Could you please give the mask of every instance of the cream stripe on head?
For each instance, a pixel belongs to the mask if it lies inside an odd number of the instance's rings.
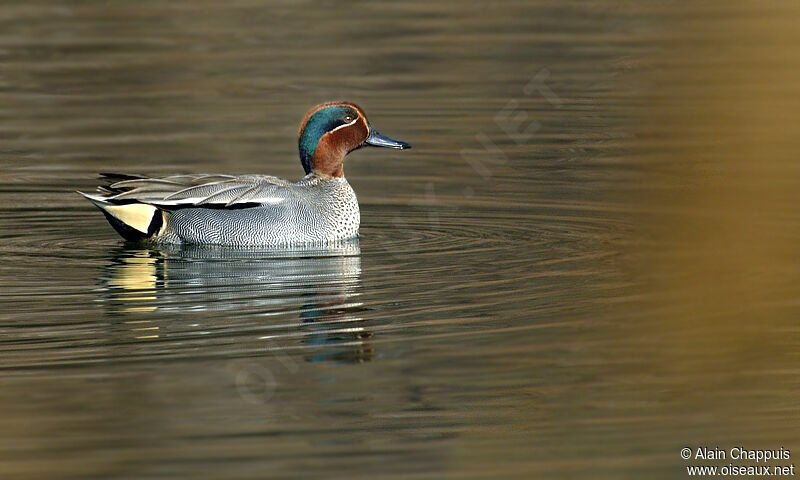
[[[328,133],[332,133],[337,131],[340,129],[354,125],[359,119],[359,117],[356,117],[355,119],[348,123],[343,124],[336,127],[328,132]]]

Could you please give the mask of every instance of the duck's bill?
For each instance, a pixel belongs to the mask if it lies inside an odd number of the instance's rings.
[[[380,147],[399,149],[406,149],[411,148],[411,145],[405,142],[387,137],[381,134],[372,128],[368,137],[365,142],[368,145]]]

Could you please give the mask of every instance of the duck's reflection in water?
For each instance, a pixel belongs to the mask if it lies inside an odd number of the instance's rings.
[[[139,340],[163,338],[166,328],[173,338],[220,335],[227,337],[251,336],[247,343],[261,339],[308,348],[307,361],[359,362],[370,361],[375,354],[368,341],[372,336],[359,316],[363,306],[357,300],[360,288],[361,262],[359,244],[355,241],[325,247],[267,250],[188,246],[165,246],[159,247],[123,246],[116,251],[102,280],[101,297],[109,313],[121,319],[127,331]]]

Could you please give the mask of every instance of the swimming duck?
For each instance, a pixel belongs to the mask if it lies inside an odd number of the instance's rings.
[[[302,244],[323,244],[357,237],[360,221],[359,207],[355,193],[343,175],[343,160],[348,153],[365,145],[398,149],[411,148],[408,143],[383,136],[370,126],[362,109],[350,102],[329,102],[312,107],[302,120],[298,142],[300,159],[306,175],[295,183],[272,176],[256,175],[187,174],[155,178],[108,173],[100,174],[107,184],[98,188],[99,194],[80,193],[99,208],[116,231],[127,240],[169,244],[199,244],[241,246],[284,246]]]

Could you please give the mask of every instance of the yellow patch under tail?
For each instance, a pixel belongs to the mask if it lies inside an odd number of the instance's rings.
[[[154,215],[157,210],[154,206],[146,204],[136,203],[123,205],[105,205],[101,206],[102,209],[124,224],[141,232],[146,235]]]
[[[78,192],[103,211],[111,224],[123,237],[129,240],[141,240],[157,233],[158,228],[162,226],[162,218],[154,216],[159,212],[155,206],[141,203],[134,203],[119,205],[108,202],[103,196]]]

